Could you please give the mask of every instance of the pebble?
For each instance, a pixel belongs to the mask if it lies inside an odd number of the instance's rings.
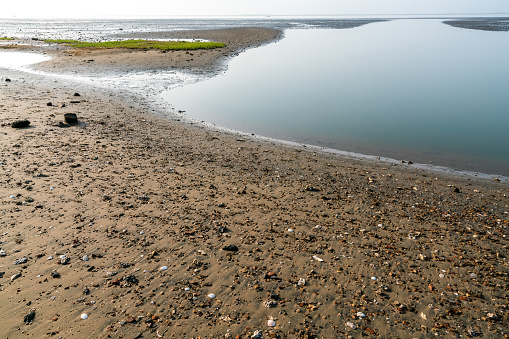
[[[299,286],[303,286],[307,283],[306,282],[304,278],[300,278],[297,284]]]
[[[0,249],[0,257],[3,257],[7,255],[5,251],[2,249]]]
[[[83,256],[83,261],[88,261],[89,259],[90,258],[86,255]]]
[[[24,257],[25,258],[21,258],[14,261],[14,265],[22,264],[28,261],[28,258]]]
[[[81,319],[86,320],[88,317],[89,316],[85,313],[84,313],[82,314],[81,315]]]
[[[274,327],[276,326],[276,322],[272,319],[269,319],[267,323],[267,326],[270,327]]]
[[[216,297],[215,294],[211,293],[207,295],[209,296],[208,297],[212,299]]]
[[[161,269],[160,270],[164,271],[168,269],[168,267],[167,266],[163,266],[159,268]]]
[[[358,312],[356,313],[357,317],[361,318],[361,319],[365,317],[365,314],[361,312]]]
[[[319,262],[323,262],[324,260],[316,256],[313,256],[312,258],[317,261]]]
[[[470,277],[474,279],[478,277],[475,273],[471,273],[470,276]]]
[[[346,325],[351,328],[355,330],[356,328],[357,330],[357,326],[351,322],[347,322]]]

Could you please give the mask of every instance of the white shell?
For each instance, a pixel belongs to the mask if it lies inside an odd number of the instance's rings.
[[[268,319],[267,326],[270,327],[274,327],[276,326],[276,322],[272,319],[270,319],[269,321]]]
[[[207,295],[209,296],[208,297],[212,299],[216,297],[215,294],[211,293]]]
[[[81,316],[81,319],[86,320],[88,317],[89,316],[85,313],[84,312]]]
[[[159,268],[161,269],[160,270],[164,271],[168,269],[168,267],[167,266],[163,266]]]
[[[83,261],[88,261],[89,259],[90,258],[86,255],[83,256]]]
[[[323,262],[324,260],[320,258],[315,255],[314,257],[313,255],[313,259],[319,262]]]

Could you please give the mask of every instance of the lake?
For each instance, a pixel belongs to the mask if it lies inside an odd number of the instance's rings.
[[[509,176],[509,85],[509,33],[464,29],[449,26],[436,19],[401,19],[374,23],[350,29],[287,29],[281,41],[248,51],[231,60],[225,73],[210,79],[163,92],[164,99],[191,118],[236,130],[284,140],[342,150],[470,171]]]

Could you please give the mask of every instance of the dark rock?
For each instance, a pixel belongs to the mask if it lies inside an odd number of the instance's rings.
[[[26,128],[30,125],[30,121],[26,120],[20,120],[13,122],[11,125],[12,128]]]
[[[84,296],[85,295],[89,295],[90,294],[90,290],[87,288],[86,287],[83,291]]]
[[[222,250],[232,252],[237,252],[239,250],[237,246],[235,245],[228,245],[222,248],[224,249]]]
[[[11,79],[7,78],[4,80],[7,82],[11,82]]]
[[[23,322],[28,325],[32,323],[34,321],[35,317],[35,309],[33,309],[24,317]]]
[[[50,101],[49,103],[48,101],[47,106],[53,106],[53,105]]]
[[[125,281],[132,284],[136,284],[138,283],[138,279],[133,275],[129,275],[127,276],[126,276],[122,279]]]
[[[78,93],[74,93],[75,98],[76,97],[79,97],[81,95]]]
[[[56,271],[55,271],[51,273],[51,277],[54,278],[59,278],[62,276]]]
[[[78,119],[76,114],[74,113],[65,113],[64,116],[65,122],[69,124],[76,124],[78,123]]]

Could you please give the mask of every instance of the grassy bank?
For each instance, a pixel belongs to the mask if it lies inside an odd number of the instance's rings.
[[[220,42],[203,42],[197,41],[193,42],[181,41],[164,41],[142,40],[109,41],[101,42],[85,42],[74,40],[45,40],[45,42],[52,43],[63,44],[73,48],[104,49],[143,49],[172,50],[187,50],[210,49],[220,48],[225,47],[225,44]]]

